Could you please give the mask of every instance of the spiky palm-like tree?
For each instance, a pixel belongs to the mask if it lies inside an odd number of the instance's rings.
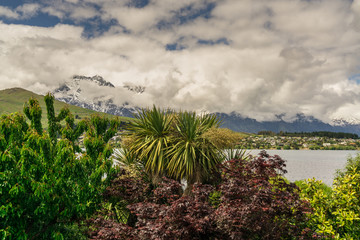
[[[221,160],[218,148],[207,138],[203,134],[213,127],[219,127],[219,121],[216,116],[207,114],[205,115],[198,116],[193,112],[179,112],[175,121],[175,129],[174,136],[172,140],[173,143],[169,152],[170,158],[169,163],[167,168],[169,175],[178,179],[186,179],[188,184],[191,185],[196,182],[202,182],[208,178],[213,170],[215,170],[217,165]]]
[[[132,141],[129,147],[131,153],[135,155],[139,160],[143,162],[146,170],[154,182],[156,182],[158,178],[165,175],[168,159],[167,149],[169,148],[170,142],[170,134],[173,116],[167,111],[161,110],[153,106],[152,109],[144,109],[136,115],[136,119],[129,124],[128,129],[129,136],[131,137]]]

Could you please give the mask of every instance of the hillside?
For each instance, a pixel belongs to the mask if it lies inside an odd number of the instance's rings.
[[[22,113],[23,111],[23,104],[27,101],[32,97],[38,100],[43,111],[42,118],[44,123],[46,119],[46,106],[44,100],[44,96],[36,94],[30,91],[20,88],[12,88],[10,89],[0,90],[0,115],[7,113],[19,112]],[[55,100],[55,105],[54,103],[55,111],[58,113],[61,108],[65,106],[69,108],[72,114],[78,119],[82,119],[88,117],[92,114],[97,114],[98,112],[91,110],[71,105]],[[110,118],[114,117],[113,115],[102,113],[98,113],[105,116]],[[126,117],[119,117],[122,121],[127,121],[130,119]]]

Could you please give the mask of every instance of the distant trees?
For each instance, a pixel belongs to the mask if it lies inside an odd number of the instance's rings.
[[[258,135],[270,136],[274,136],[277,134],[275,132],[271,131],[267,131],[263,130],[265,131],[260,131],[259,130]]]
[[[249,149],[303,149],[319,150],[317,149],[326,150],[355,150],[360,147],[360,142],[356,139],[352,139],[358,136],[356,134],[344,133],[322,132],[318,132],[306,133],[302,132],[298,133],[293,133],[281,132],[277,134],[270,131],[262,131],[258,133],[263,135],[250,135],[240,139],[238,146],[239,146]],[[342,139],[343,136],[347,139]]]
[[[285,132],[281,131],[278,133],[276,133],[272,131],[267,131],[263,130],[265,131],[260,131],[259,130],[258,135],[269,136],[278,136],[297,137],[326,137],[330,138],[349,139],[359,139],[359,137],[357,134],[340,132],[319,131],[309,132]]]
[[[313,132],[282,132],[277,135],[281,136],[298,137],[326,137],[330,138],[349,139],[359,139],[359,137],[357,134],[340,132],[336,132],[320,131],[317,131]]]

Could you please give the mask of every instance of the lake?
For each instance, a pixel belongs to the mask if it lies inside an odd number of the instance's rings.
[[[291,181],[306,179],[315,177],[317,180],[321,180],[327,185],[331,186],[337,169],[343,169],[346,163],[349,156],[355,157],[359,151],[354,151],[340,150],[336,151],[328,150],[266,150],[266,152],[273,156],[274,155],[279,155],[282,159],[286,160],[286,170],[289,172],[284,176]],[[245,150],[253,155],[257,155],[261,150]]]

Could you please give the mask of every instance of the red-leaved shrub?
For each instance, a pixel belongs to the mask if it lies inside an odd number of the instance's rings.
[[[281,175],[286,172],[285,163],[279,156],[270,156],[263,150],[258,156],[250,160],[236,159],[225,162],[220,168],[222,174],[216,186],[203,184],[194,184],[191,194],[184,196],[180,182],[164,178],[152,192],[147,191],[148,187],[140,180],[130,179],[115,180],[107,194],[116,194],[117,197],[126,199],[132,203],[127,206],[136,219],[131,227],[104,219],[95,221],[96,231],[91,232],[92,239],[153,239],[161,240],[180,239],[184,240],[197,239],[210,240],[227,239],[320,239],[320,237],[307,227],[306,213],[311,211],[309,204],[300,199],[297,186],[292,183],[288,183]]]
[[[222,195],[220,200],[221,202],[215,213],[215,217],[218,228],[231,239],[313,239],[318,237],[305,227],[307,219],[305,213],[311,211],[310,206],[307,202],[300,200],[297,186],[292,183],[288,183],[280,174],[285,173],[285,162],[278,156],[270,156],[263,150],[259,155],[250,161],[239,159],[234,159],[226,162],[222,168],[223,175],[222,182],[219,187]]]

